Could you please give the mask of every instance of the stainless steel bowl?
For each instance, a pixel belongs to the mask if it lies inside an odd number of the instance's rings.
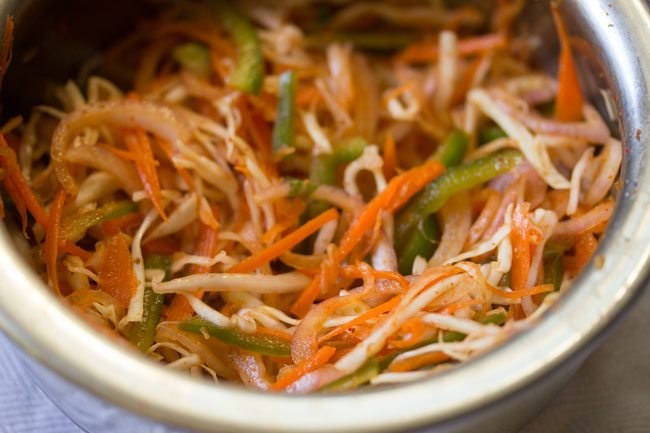
[[[74,420],[90,432],[171,432],[163,424],[194,431],[289,432],[366,432],[403,431],[458,432],[462,431],[501,432],[513,431],[538,412],[571,375],[602,336],[626,310],[645,283],[650,265],[650,194],[642,187],[650,184],[649,160],[650,132],[649,82],[650,78],[650,9],[644,0],[565,0],[560,7],[571,31],[593,102],[611,112],[625,145],[623,182],[614,218],[597,254],[605,257],[598,267],[592,263],[570,290],[536,326],[489,353],[434,378],[407,385],[362,391],[346,395],[293,397],[262,394],[228,386],[215,386],[169,371],[115,345],[93,332],[53,297],[15,249],[6,230],[0,230],[0,326],[26,354],[25,359],[41,388]],[[147,6],[137,2],[104,2],[0,1],[0,15],[16,14],[18,35],[12,74],[6,79],[4,91],[4,112],[31,106],[53,81],[73,75],[81,60],[131,24],[134,16],[120,9],[149,13]],[[541,36],[543,56],[552,60],[555,44],[546,1],[532,0],[526,22],[528,30]],[[81,16],[101,16],[92,21],[77,18]]]

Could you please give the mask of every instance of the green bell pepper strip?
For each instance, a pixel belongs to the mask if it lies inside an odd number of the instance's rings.
[[[235,328],[223,328],[198,317],[194,317],[177,325],[179,329],[196,334],[201,335],[205,332],[210,336],[216,338],[225,343],[245,349],[252,352],[270,356],[281,357],[289,357],[291,354],[291,343],[285,340],[265,334],[249,334]]]
[[[437,221],[432,214],[422,220],[422,226],[410,233],[409,238],[401,241],[400,243],[403,247],[398,255],[398,269],[401,274],[406,275],[411,274],[414,261],[417,256],[428,258],[433,255],[440,237],[440,231]],[[461,163],[463,159],[469,143],[467,135],[462,130],[453,130],[441,144],[432,158],[437,160],[447,167],[452,167]]]
[[[279,78],[279,97],[277,107],[277,113],[273,130],[272,143],[273,152],[277,152],[288,147],[294,147],[295,137],[295,128],[294,124],[295,120],[296,76],[295,72],[288,71],[281,74]]]
[[[505,150],[490,155],[481,159],[451,168],[438,178],[426,186],[422,191],[412,198],[408,205],[396,217],[396,249],[399,256],[404,249],[408,241],[416,230],[420,221],[439,210],[451,196],[461,191],[469,189],[482,184],[497,176],[510,170],[523,160],[521,153],[513,150]]]
[[[479,131],[478,135],[478,139],[479,145],[487,144],[488,143],[501,138],[506,138],[507,134],[503,130],[497,126],[488,127],[483,129]]]
[[[417,256],[421,256],[427,258],[431,257],[434,253],[440,238],[440,229],[437,221],[432,214],[422,221],[422,226],[412,234],[411,238],[406,243],[398,258],[398,270],[403,275],[409,275],[412,271],[414,261]]]
[[[354,372],[344,376],[320,388],[319,391],[324,392],[334,392],[351,391],[369,382],[386,368],[390,362],[384,366],[382,365],[387,357],[375,357],[370,359]],[[391,357],[391,362],[393,358]]]
[[[490,324],[494,324],[499,326],[503,325],[506,321],[507,317],[505,313],[496,313],[498,314],[480,315],[475,318],[475,321],[485,325]]]
[[[335,185],[338,167],[353,161],[361,156],[367,144],[362,138],[351,138],[335,146],[331,154],[323,154],[313,157],[309,173],[309,180],[315,185]],[[305,220],[312,218],[327,210],[330,206],[326,203],[315,201],[310,201],[307,210],[302,214]]]
[[[237,59],[235,69],[230,78],[233,87],[243,92],[254,94],[259,94],[262,88],[265,69],[264,60],[259,36],[254,26],[248,18],[230,2],[225,0],[210,0],[209,2],[217,12],[224,29],[229,33],[237,48]]]
[[[61,222],[60,235],[60,239],[70,240],[75,242],[81,239],[89,228],[106,221],[117,218],[137,210],[137,205],[129,201],[119,201],[106,204],[93,210],[86,211],[80,214],[73,214],[63,218]]]
[[[288,177],[284,179],[289,185],[290,188],[289,193],[289,198],[302,197],[309,197],[319,186],[308,180],[298,179],[296,178]]]
[[[543,284],[552,284],[554,288],[554,291],[559,291],[562,283],[564,273],[564,269],[562,260],[563,252],[560,252],[546,257],[546,253],[544,259],[544,275]]]
[[[317,49],[323,48],[332,43],[337,42],[347,42],[352,44],[356,49],[363,50],[383,52],[389,52],[403,49],[419,37],[413,33],[399,32],[357,32],[349,31],[347,32],[326,32],[310,35],[306,37],[305,43],[308,48]]]
[[[210,53],[207,47],[201,44],[194,42],[190,42],[178,46],[172,51],[172,56],[175,61],[188,70],[197,75],[202,77],[206,77],[209,75],[211,66]]]
[[[165,298],[164,294],[157,294],[149,287],[145,288],[143,303],[143,316],[141,321],[134,323],[129,336],[132,343],[136,345],[140,351],[145,352],[150,348],[154,341],[157,326],[160,320]],[[171,257],[162,255],[147,255],[144,259],[145,269],[159,269],[165,272],[164,280],[168,280],[171,275]]]
[[[312,163],[310,168],[309,179],[316,184],[333,185],[336,183],[336,173],[339,166],[353,161],[361,156],[367,144],[362,138],[354,138],[345,141],[335,146],[331,154],[322,154],[312,159]]]
[[[468,136],[462,130],[454,130],[446,137],[432,157],[434,159],[440,161],[447,169],[462,163],[469,144]]]

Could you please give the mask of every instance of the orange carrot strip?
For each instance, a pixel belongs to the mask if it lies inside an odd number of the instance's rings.
[[[31,189],[23,177],[19,166],[18,165],[15,152],[10,148],[5,139],[4,135],[0,134],[0,148],[2,151],[0,154],[0,165],[6,172],[6,176],[2,181],[14,202],[22,202],[27,210],[32,214],[37,223],[46,228],[48,223],[48,215],[34,195]]]
[[[306,108],[310,106],[321,98],[321,94],[317,87],[309,85],[310,86],[302,86],[298,89],[296,97],[296,103],[299,107]]]
[[[570,277],[575,277],[589,261],[598,246],[598,241],[591,232],[586,232],[579,236],[574,247],[575,252],[573,256],[567,256],[563,257],[563,264],[566,271]]]
[[[408,282],[405,277],[397,272],[377,270],[373,268],[370,268],[370,272],[374,278],[379,279],[385,279],[395,281],[399,283],[403,290],[408,289]],[[347,278],[363,278],[363,274],[359,268],[355,266],[346,266],[340,270],[341,276]]]
[[[289,332],[284,331],[272,328],[269,328],[261,326],[257,326],[256,331],[258,333],[272,336],[280,338],[287,341],[292,341],[293,337]]]
[[[169,237],[165,237],[161,238],[157,238],[147,242],[146,244],[142,245],[142,252],[145,254],[172,255],[180,250],[180,243],[177,241]]]
[[[450,359],[449,356],[442,352],[434,352],[430,353],[426,353],[402,360],[396,361],[389,366],[388,371],[393,372],[403,372],[416,370],[424,366],[442,363]]]
[[[406,203],[410,198],[427,184],[444,172],[444,166],[437,161],[431,160],[420,166],[411,169],[393,178],[384,190],[370,201],[356,218],[343,236],[335,259],[336,263],[323,263],[320,273],[304,291],[291,308],[291,312],[301,317],[306,313],[320,292],[323,278],[324,265],[336,269],[338,264],[353,250],[367,232],[373,228],[378,216],[383,211],[394,211]]]
[[[482,301],[475,299],[471,299],[463,301],[453,304],[452,304],[439,310],[439,313],[442,314],[451,315],[457,311],[468,306],[480,304]]]
[[[130,250],[124,234],[120,232],[104,240],[105,252],[104,257],[97,270],[97,274],[100,281],[98,285],[100,289],[114,297],[119,304],[124,308],[128,308],[130,300],[136,290],[137,285],[137,281],[134,269]]]
[[[58,255],[59,233],[60,223],[61,217],[67,196],[64,189],[60,188],[56,194],[51,206],[49,216],[49,220],[46,226],[46,230],[44,250],[47,272],[55,292],[59,295],[61,294],[58,277],[57,260]]]
[[[171,146],[169,142],[157,136],[154,137],[157,144],[163,152],[169,161],[178,173],[188,186],[191,191],[195,191],[195,187],[193,179],[187,170],[183,167],[178,166],[174,164],[173,157],[173,151]]]
[[[78,246],[70,240],[66,240],[62,242],[59,239],[59,247],[68,254],[80,257],[84,262],[88,260],[92,257],[92,253]]]
[[[558,68],[558,87],[555,108],[555,116],[559,121],[568,122],[581,120],[583,116],[582,112],[584,103],[584,99],[574,59],[571,51],[570,40],[562,19],[559,13],[558,7],[556,2],[552,2],[551,6],[561,46],[561,51]]]
[[[393,212],[408,202],[411,197],[430,182],[444,172],[444,166],[438,161],[431,160],[422,165],[409,170],[393,178],[384,190],[369,202],[344,235],[341,241],[339,251],[341,260],[347,256],[363,237],[366,232],[372,229],[379,214],[385,210]]]
[[[488,284],[487,286],[489,290],[495,294],[504,298],[513,299],[519,299],[528,296],[534,295],[540,293],[549,292],[554,290],[554,286],[551,284],[546,284],[524,289],[516,290],[511,291],[513,292],[508,292],[495,287]]]
[[[227,270],[227,272],[234,273],[245,273],[250,272],[278,257],[283,253],[289,250],[317,231],[328,222],[338,218],[338,211],[332,208],[312,219],[291,233],[281,239],[267,248],[250,256]]]
[[[270,389],[275,390],[282,390],[298,380],[307,374],[316,370],[325,364],[334,354],[336,351],[335,347],[325,346],[318,350],[318,352],[311,358],[302,363],[271,386]]]
[[[490,34],[462,39],[458,41],[458,51],[459,55],[464,57],[505,47],[507,43],[507,37],[500,33],[496,34]],[[423,63],[434,62],[438,60],[440,52],[437,40],[423,41],[417,42],[409,46],[396,56],[395,61],[401,63]]]
[[[251,105],[245,97],[240,98],[238,106],[240,109],[242,120],[242,128],[249,132],[253,142],[255,144],[261,155],[261,160],[267,163],[271,162],[272,144],[272,131],[266,121]]]
[[[398,305],[403,296],[399,295],[365,312],[354,319],[339,326],[319,338],[319,344],[339,335],[353,327],[360,325],[371,319],[375,318],[382,314],[393,310]]]
[[[386,137],[383,152],[383,156],[384,164],[383,169],[386,179],[390,179],[395,175],[397,166],[396,145],[394,137],[392,133],[388,130]]]
[[[101,227],[103,232],[107,235],[114,235],[121,231],[126,231],[127,227],[133,226],[139,223],[142,217],[139,213],[133,212],[114,219],[103,222]]]
[[[531,265],[531,257],[529,233],[529,224],[528,207],[519,203],[515,208],[512,219],[512,229],[510,235],[513,253],[511,272],[511,279],[512,289],[516,291],[526,288],[528,281],[528,277]]]
[[[424,322],[418,317],[414,317],[406,322],[401,328],[400,331],[405,334],[406,334],[406,338],[399,339],[391,341],[391,346],[397,348],[405,348],[410,347],[418,343],[421,339],[426,327]]]
[[[158,163],[154,158],[149,139],[144,130],[138,129],[133,132],[127,132],[125,136],[125,142],[127,147],[136,158],[135,162],[136,168],[145,191],[147,195],[159,213],[163,220],[167,220],[162,197],[162,193],[157,173],[156,167]]]
[[[218,230],[201,223],[196,250],[196,254],[205,257],[212,257],[217,254],[218,236]],[[189,302],[183,295],[175,295],[169,307],[166,312],[166,316],[168,320],[179,321],[192,317],[194,311]],[[190,274],[201,274],[208,273],[212,270],[210,266],[206,266],[192,265],[190,269]],[[197,291],[192,294],[198,298],[203,299],[204,291]]]

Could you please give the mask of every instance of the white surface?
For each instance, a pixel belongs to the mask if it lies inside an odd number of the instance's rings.
[[[647,341],[650,330],[650,290],[640,300],[631,313],[600,348],[589,358],[563,392],[537,417],[520,433],[645,433],[650,432],[650,348]],[[24,370],[11,345],[5,336],[0,333],[0,433],[84,433],[65,417],[38,389]]]

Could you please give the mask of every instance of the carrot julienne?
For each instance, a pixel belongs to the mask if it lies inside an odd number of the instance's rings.
[[[128,228],[133,227],[140,223],[143,217],[138,213],[130,213],[120,217],[110,220],[103,222],[101,226],[103,231],[108,235],[114,235],[121,231],[126,231]]]
[[[512,230],[510,236],[512,244],[513,255],[512,262],[512,274],[511,278],[513,290],[517,290],[524,289],[528,282],[528,276],[530,271],[531,261],[531,257],[529,231],[529,218],[527,209],[519,203],[515,208],[512,219]]]
[[[362,324],[368,321],[368,320],[376,318],[382,314],[391,311],[398,305],[402,298],[401,296],[397,296],[361,314],[354,319],[339,326],[319,338],[319,343],[322,343],[331,339],[354,327]]]
[[[149,139],[143,130],[139,129],[125,134],[125,142],[135,163],[140,178],[145,191],[147,195],[159,213],[163,220],[168,220],[165,212],[161,189],[158,178],[156,166],[159,164],[154,158]]]
[[[46,261],[47,272],[53,288],[56,294],[60,296],[61,294],[58,276],[57,262],[59,247],[59,233],[61,217],[67,196],[64,189],[60,188],[57,193],[50,208],[49,221],[48,220],[44,249]]]
[[[272,390],[280,390],[285,388],[297,381],[303,376],[316,370],[325,364],[335,354],[336,350],[335,348],[328,346],[322,346],[314,356],[298,366],[293,370],[281,378],[274,384],[271,387]]]
[[[581,120],[583,116],[582,111],[583,111],[584,99],[574,59],[572,54],[569,36],[563,21],[560,15],[557,3],[554,0],[551,4],[551,8],[555,21],[561,45],[561,51],[558,69],[558,87],[555,108],[555,115],[558,120],[565,122],[577,121]]]
[[[137,284],[136,277],[133,267],[133,263],[128,243],[123,233],[119,232],[104,241],[105,254],[96,272],[99,278],[99,287],[104,291],[114,297],[123,308],[128,308],[131,298],[135,292]]]
[[[4,135],[0,134],[0,163],[6,174],[3,183],[14,203],[29,211],[37,222],[45,228],[48,223],[48,217],[45,211],[34,195],[34,194],[22,175],[20,168],[17,163],[15,152],[10,148],[5,139]],[[26,225],[26,220],[23,214],[23,221]]]
[[[417,370],[427,365],[432,365],[441,363],[451,359],[448,355],[442,352],[434,352],[430,353],[426,353],[401,360],[391,363],[388,369],[391,372],[404,372]]]
[[[335,209],[331,208],[306,223],[291,233],[267,248],[230,267],[226,272],[233,273],[245,273],[250,272],[280,256],[283,253],[289,250],[317,231],[328,222],[337,219],[339,214]]]
[[[69,254],[80,257],[84,262],[91,258],[92,254],[88,251],[78,246],[69,240],[65,240],[61,245],[61,240],[59,240],[60,244],[59,243],[59,248]]]
[[[410,198],[427,184],[444,172],[444,167],[440,162],[432,160],[420,166],[411,169],[393,178],[382,192],[372,199],[364,208],[344,234],[334,259],[335,263],[327,264],[332,268],[337,268],[339,263],[354,249],[368,231],[372,229],[382,211],[394,212],[406,203]],[[322,279],[324,267],[321,267],[321,272],[303,292],[291,308],[291,312],[299,316],[304,316],[322,288],[321,283],[327,281]]]
[[[554,290],[553,284],[546,284],[528,288],[510,291],[506,291],[495,287],[488,284],[487,286],[489,290],[495,294],[504,298],[511,299],[520,299],[527,296],[531,296],[536,294],[541,293],[549,292]]]

